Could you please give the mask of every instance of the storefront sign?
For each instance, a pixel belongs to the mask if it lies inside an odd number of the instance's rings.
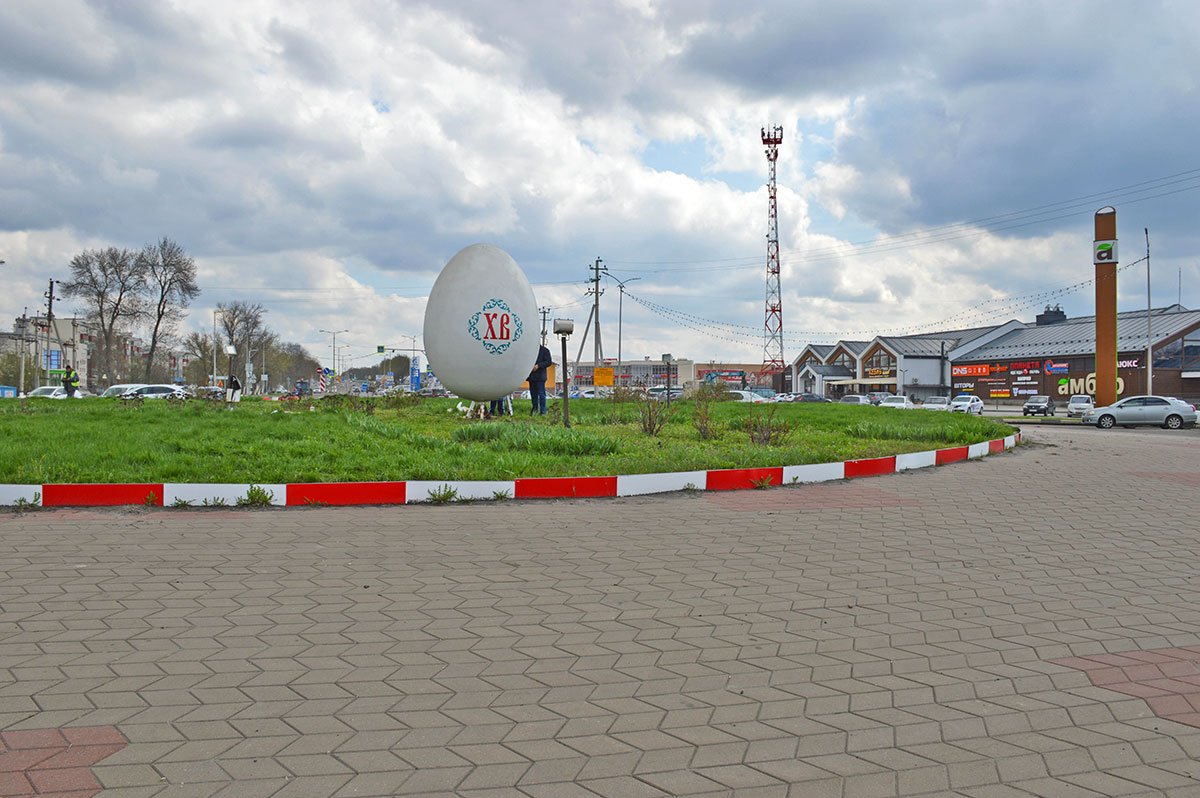
[[[990,373],[988,364],[970,365],[952,366],[952,377],[986,376]]]
[[[1083,378],[1060,378],[1058,382],[1058,395],[1066,396],[1081,394],[1095,395],[1096,383],[1096,374],[1093,372],[1088,374]],[[1119,396],[1124,393],[1125,385],[1123,378],[1117,377],[1117,395]]]
[[[1066,362],[1057,363],[1051,360],[1047,360],[1044,364],[1044,369],[1047,374],[1064,374],[1068,373],[1069,367]]]
[[[890,378],[895,376],[895,368],[869,368],[865,370],[865,376],[869,378]]]
[[[1133,369],[1140,368],[1140,361],[1137,357],[1132,359],[1118,360],[1117,364],[1118,368]]]
[[[1014,361],[1009,363],[1009,368],[1013,370],[1039,370],[1042,366],[1041,361]]]
[[[1011,395],[1009,389],[999,389],[993,388],[988,391],[991,398],[1010,398]]]

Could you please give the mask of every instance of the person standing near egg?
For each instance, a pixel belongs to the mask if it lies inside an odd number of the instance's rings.
[[[546,415],[546,383],[548,375],[548,368],[553,362],[551,353],[545,345],[540,345],[536,361],[533,368],[528,377],[532,405],[530,414]]]

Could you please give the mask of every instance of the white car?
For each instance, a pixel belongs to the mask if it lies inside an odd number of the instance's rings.
[[[842,404],[861,405],[871,405],[870,399],[868,397],[860,395],[849,394],[842,397],[838,402]]]
[[[132,389],[121,394],[121,398],[130,398],[139,396],[144,399],[163,399],[167,398],[186,399],[190,398],[190,394],[183,388],[175,385],[159,384],[157,385],[143,385]]]
[[[969,414],[983,415],[984,405],[983,401],[977,396],[964,394],[955,397],[952,401],[950,407],[951,412],[959,412]]]
[[[752,403],[767,403],[769,400],[759,394],[745,390],[730,390],[726,392],[733,401]]]
[[[68,396],[66,389],[60,386],[43,386],[30,391],[25,398],[37,398],[66,399]],[[83,398],[82,392],[76,391],[75,398]]]
[[[926,398],[920,407],[921,409],[941,411],[949,411],[951,407],[951,401],[949,396],[934,396]]]
[[[1066,407],[1066,413],[1068,417],[1083,417],[1087,412],[1095,409],[1094,400],[1088,395],[1072,395],[1069,400]]]
[[[128,392],[145,386],[145,384],[139,383],[131,384],[119,384],[113,385],[100,394],[100,398],[112,398],[119,397]]]
[[[881,399],[878,406],[886,408],[909,409],[914,409],[915,406],[907,395],[891,395]]]

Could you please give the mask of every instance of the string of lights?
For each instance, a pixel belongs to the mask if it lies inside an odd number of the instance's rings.
[[[1020,311],[1062,298],[1094,284],[1094,278],[1065,286],[1024,295],[984,299],[970,305],[962,311],[939,321],[894,327],[853,330],[794,330],[784,337],[790,344],[797,345],[811,342],[811,338],[847,339],[854,336],[907,335],[965,327],[980,326],[1004,316],[1010,316]],[[742,344],[760,339],[761,332],[747,325],[710,319],[666,306],[627,291],[626,295],[655,314],[687,328],[724,341]],[[1145,257],[1119,266],[1119,272],[1145,261]]]

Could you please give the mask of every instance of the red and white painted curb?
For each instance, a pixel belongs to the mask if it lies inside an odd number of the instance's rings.
[[[270,504],[284,506],[327,505],[391,505],[421,503],[447,499],[468,500],[619,497],[671,492],[690,489],[713,491],[738,490],[789,484],[812,483],[875,476],[981,458],[1013,448],[1020,442],[1020,432],[1007,437],[965,446],[877,458],[820,464],[610,476],[525,478],[491,481],[411,481],[343,483],[233,484],[167,483],[0,485],[0,505],[85,506],[141,505],[150,506],[234,506],[259,502],[247,501],[252,488],[257,496],[270,497]]]

